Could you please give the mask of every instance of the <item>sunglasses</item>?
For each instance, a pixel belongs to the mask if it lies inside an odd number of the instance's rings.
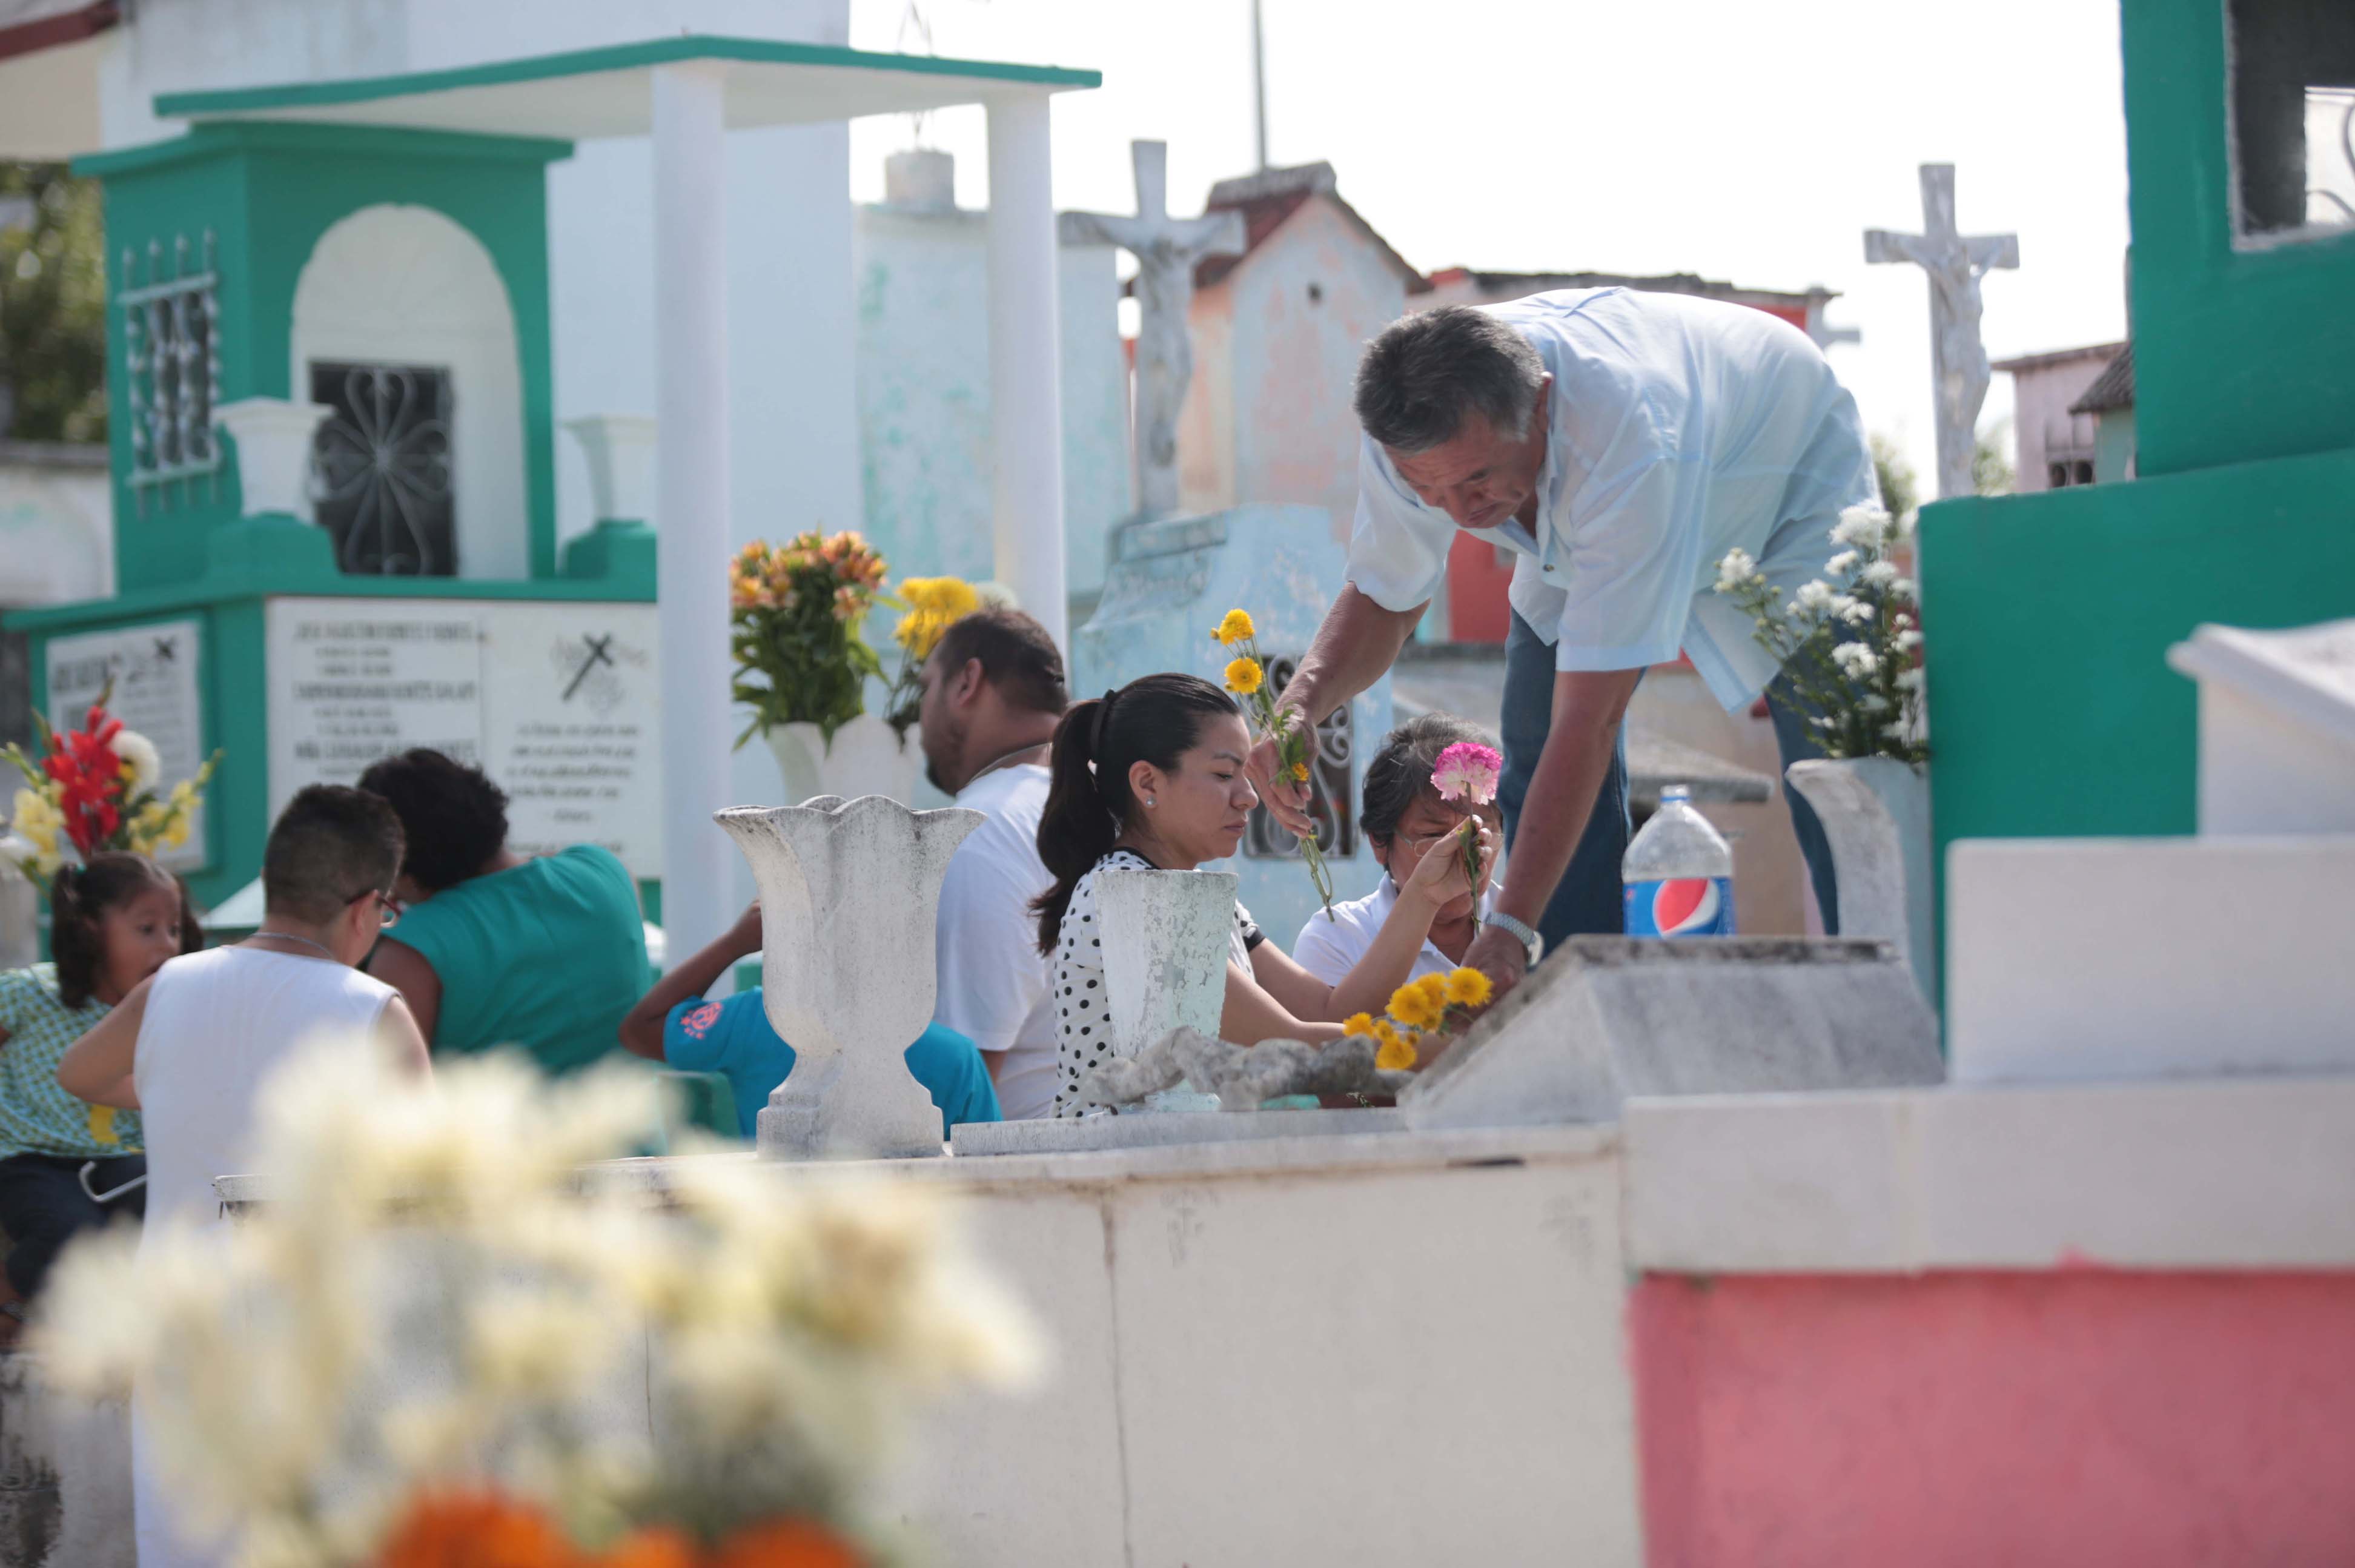
[[[405,912],[405,904],[389,891],[370,888],[352,895],[346,901],[346,906],[364,899],[375,899],[379,906],[379,927],[389,928],[396,924]]]

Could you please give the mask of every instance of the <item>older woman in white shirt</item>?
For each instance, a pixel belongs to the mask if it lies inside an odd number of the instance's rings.
[[[1427,854],[1455,854],[1455,837],[1468,812],[1442,799],[1430,780],[1439,754],[1453,743],[1469,742],[1494,747],[1494,740],[1467,720],[1433,712],[1393,729],[1367,767],[1359,824],[1386,876],[1374,893],[1334,907],[1331,921],[1320,911],[1306,922],[1295,943],[1292,957],[1309,975],[1328,985],[1338,984],[1367,955],[1386,925],[1396,918],[1403,890],[1413,886]],[[1428,916],[1428,929],[1408,977],[1446,973],[1463,963],[1476,930],[1475,912],[1486,917],[1492,896],[1489,873],[1485,869],[1477,888],[1459,889]],[[1476,807],[1476,816],[1493,827],[1498,822],[1497,805]]]

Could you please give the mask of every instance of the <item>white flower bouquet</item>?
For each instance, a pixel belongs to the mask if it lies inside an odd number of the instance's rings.
[[[1787,601],[1745,550],[1731,550],[1720,562],[1716,589],[1753,619],[1753,637],[1780,661],[1798,700],[1788,702],[1779,688],[1769,695],[1803,717],[1827,755],[1835,758],[1890,757],[1919,767],[1929,759],[1923,720],[1922,636],[1916,583],[1902,573],[1894,553],[1911,539],[1911,524],[1876,507],[1845,511],[1828,537],[1834,549],[1818,578],[1800,585]]]
[[[264,1090],[257,1165],[265,1200],[227,1228],[164,1224],[135,1257],[135,1232],[78,1242],[59,1263],[35,1331],[59,1384],[100,1396],[136,1388],[157,1471],[191,1526],[223,1536],[240,1568],[447,1568],[494,1561],[512,1568],[708,1568],[725,1563],[866,1563],[890,1553],[865,1495],[897,1429],[928,1392],[1022,1380],[1037,1354],[1028,1321],[998,1285],[968,1263],[935,1199],[912,1184],[796,1179],[735,1155],[674,1161],[662,1190],[581,1171],[583,1162],[628,1153],[654,1128],[657,1087],[649,1074],[614,1067],[549,1086],[527,1062],[503,1058],[453,1064],[431,1085],[397,1076],[352,1045],[299,1057]]]

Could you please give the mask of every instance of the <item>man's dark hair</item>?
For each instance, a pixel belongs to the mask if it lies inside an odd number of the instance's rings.
[[[943,672],[954,672],[969,660],[979,659],[986,677],[1014,705],[1028,710],[1060,715],[1070,706],[1063,660],[1051,636],[1039,623],[1018,609],[987,606],[953,622],[936,645],[934,655]]]
[[[1431,780],[1439,754],[1449,746],[1462,741],[1494,747],[1493,738],[1471,721],[1448,713],[1425,713],[1392,729],[1370,761],[1364,779],[1360,827],[1370,843],[1387,849],[1396,834],[1399,822],[1420,795],[1437,801],[1440,797]]]
[[[265,844],[261,874],[267,913],[286,915],[314,925],[330,922],[360,893],[389,890],[400,868],[404,840],[401,823],[390,805],[377,795],[347,786],[314,784],[298,791],[280,816]]]
[[[1367,346],[1358,371],[1354,396],[1355,411],[1366,432],[1381,446],[1408,454],[1428,451],[1455,437],[1468,413],[1479,413],[1500,433],[1518,437],[1525,432],[1546,372],[1538,352],[1518,331],[1484,310],[1452,304],[1402,318],[1384,329]]]
[[[403,869],[426,893],[437,892],[474,877],[505,846],[507,835],[506,795],[478,768],[466,765],[436,750],[418,748],[381,760],[362,773],[358,787],[388,801],[403,827],[409,848]]]

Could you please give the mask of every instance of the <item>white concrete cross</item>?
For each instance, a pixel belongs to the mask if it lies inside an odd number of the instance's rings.
[[[2016,235],[1968,237],[1959,234],[1955,218],[1955,173],[1953,165],[1933,164],[1920,166],[1925,232],[1919,235],[1869,229],[1865,235],[1867,263],[1912,263],[1922,267],[1930,277],[1939,496],[1972,495],[1976,421],[1990,381],[1990,366],[1978,331],[1982,310],[1980,280],[1988,270],[2020,266]]]
[[[1191,374],[1189,316],[1196,265],[1209,256],[1240,254],[1245,247],[1245,227],[1241,214],[1228,210],[1187,219],[1172,219],[1167,211],[1166,143],[1142,140],[1132,143],[1138,205],[1135,216],[1073,212],[1060,215],[1061,237],[1066,243],[1110,243],[1130,251],[1139,261],[1135,288],[1141,308],[1136,356],[1136,480],[1139,517],[1173,515],[1179,507],[1175,432]]]

